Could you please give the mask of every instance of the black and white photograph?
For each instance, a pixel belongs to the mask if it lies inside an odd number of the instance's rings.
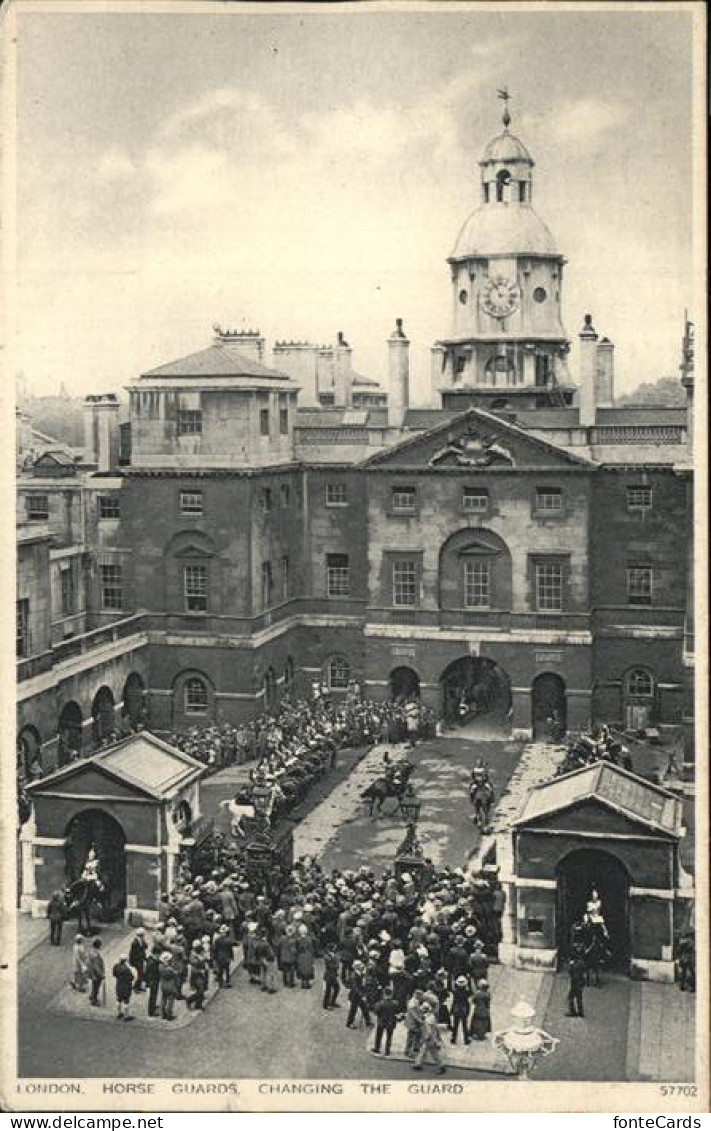
[[[7,529],[15,516],[16,552],[4,555],[3,795],[3,1030],[9,1044],[0,1087],[5,1110],[521,1110],[708,1111],[706,332],[705,7],[699,3],[110,4],[14,1],[3,11],[4,418],[8,423],[2,498]],[[9,658],[13,599],[17,653]]]

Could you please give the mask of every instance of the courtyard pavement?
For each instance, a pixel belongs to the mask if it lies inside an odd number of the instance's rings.
[[[21,1076],[73,1077],[77,1076],[251,1078],[275,1076],[401,1079],[412,1077],[412,1068],[405,1060],[373,1057],[366,1030],[345,1030],[345,1009],[323,1011],[318,977],[311,991],[282,989],[274,996],[264,995],[236,970],[233,990],[217,992],[203,1013],[190,1018],[189,1026],[170,1029],[163,1022],[97,1023],[96,1011],[66,988],[71,970],[72,929],[66,930],[62,948],[49,947],[45,922],[44,939],[36,942],[38,927],[31,930],[34,944],[20,963],[19,1012]],[[491,967],[493,1029],[508,1027],[510,1007],[523,998],[536,1008],[536,1023],[561,1041],[557,1049],[536,1071],[539,1079],[589,1080],[662,1079],[676,1083],[691,1079],[695,996],[680,993],[677,987],[609,977],[601,988],[586,991],[584,1020],[565,1018],[567,977]],[[438,862],[460,866],[479,848],[479,834],[472,823],[466,788],[470,768],[481,755],[489,762],[499,795],[510,804],[527,767],[540,760],[532,746],[483,740],[478,734],[460,733],[420,745],[413,756],[416,766],[412,781],[423,803],[418,831],[426,851]],[[346,753],[336,774],[325,778],[296,832],[296,853],[313,852],[326,868],[389,865],[405,829],[402,819],[390,815],[370,820],[358,797],[383,760],[381,751]],[[459,1048],[449,1071],[450,1079],[499,1079],[506,1066],[487,1044],[464,1061]],[[206,782],[205,811],[235,791],[234,769]],[[125,930],[107,926],[102,932],[108,954],[124,948]],[[134,1001],[135,1013],[145,1012],[145,994]],[[109,983],[107,1015],[113,1017],[113,987]]]

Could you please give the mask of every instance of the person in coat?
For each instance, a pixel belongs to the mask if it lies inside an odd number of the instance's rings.
[[[163,1019],[171,1021],[175,1019],[175,1003],[179,989],[179,975],[174,965],[169,951],[164,951],[160,957],[159,980],[161,996],[161,1015]]]
[[[276,979],[276,955],[267,934],[266,928],[264,928],[261,933],[258,946],[258,950],[260,965],[260,971],[262,982],[262,991],[272,994],[277,992]]]
[[[413,1070],[422,1071],[426,1059],[429,1058],[437,1068],[440,1075],[445,1073],[446,1069],[442,1061],[442,1035],[431,1006],[427,1001],[422,1004],[422,1030],[420,1047],[413,1065]]]
[[[356,960],[353,964],[349,986],[349,1010],[346,1022],[346,1028],[353,1028],[359,1010],[367,1027],[372,1027],[366,994],[365,975],[365,966],[360,960]]]
[[[129,962],[128,955],[121,955],[118,961],[112,968],[112,974],[115,980],[115,991],[117,1003],[117,1019],[127,1021],[132,1020],[129,1010],[134,978],[134,974]]]
[[[470,1043],[468,1024],[470,1008],[469,987],[468,980],[465,975],[460,975],[454,982],[451,1016],[452,1020],[452,1030],[451,1043],[456,1045],[459,1029],[461,1028],[465,1045]]]
[[[234,956],[234,946],[228,925],[223,923],[219,928],[213,942],[212,950],[214,967],[218,986],[226,988],[231,988],[230,976],[231,972],[231,966]]]
[[[90,950],[87,962],[87,969],[91,985],[90,1002],[92,1006],[100,1006],[99,995],[105,979],[105,967],[102,952],[102,944],[101,939],[95,939]]]
[[[295,974],[297,949],[296,930],[293,924],[289,924],[279,942],[278,947],[278,960],[282,973],[284,987],[295,988]]]
[[[339,968],[339,962],[335,948],[332,944],[326,946],[324,952],[324,986],[323,1009],[338,1008],[337,999],[340,991]]]
[[[584,1017],[583,1004],[583,993],[586,981],[586,964],[581,951],[577,950],[573,955],[568,964],[569,984],[567,1015],[571,1017]]]
[[[186,999],[186,1005],[188,1009],[203,1010],[204,999],[208,985],[208,966],[203,946],[196,940],[193,944],[189,960],[189,984],[192,992]]]
[[[247,923],[245,934],[243,940],[243,960],[245,968],[249,974],[249,980],[251,984],[259,984],[259,974],[260,970],[259,955],[259,941],[257,931],[258,930],[256,922],[251,921]]]
[[[470,1036],[477,1041],[485,1040],[487,1035],[491,1030],[490,999],[489,985],[486,979],[482,979],[478,982],[477,987],[472,996],[472,1013],[470,1027]]]
[[[73,989],[82,993],[86,990],[88,979],[88,955],[84,938],[81,934],[76,934],[75,941],[73,947],[73,969],[70,984]]]
[[[408,1002],[404,1018],[404,1022],[407,1033],[405,1052],[406,1058],[414,1057],[419,1049],[422,1035],[424,994],[422,990],[415,989],[412,996]]]
[[[301,925],[297,936],[296,953],[297,972],[302,988],[309,989],[315,976],[315,957],[314,944],[306,926]]]
[[[383,990],[382,998],[374,1005],[374,1010],[377,1020],[373,1050],[376,1055],[380,1055],[383,1036],[385,1039],[384,1056],[390,1056],[392,1038],[397,1022],[397,1004],[393,997],[392,990],[388,987]]]
[[[151,951],[147,956],[145,970],[145,982],[149,992],[147,1007],[148,1016],[152,1017],[158,1015],[158,1006],[157,1006],[160,981],[159,973],[161,948],[154,945]]]
[[[50,922],[50,945],[57,946],[61,946],[62,931],[67,909],[65,895],[62,889],[56,889],[52,894],[48,903],[47,910],[47,917]]]
[[[148,950],[144,928],[138,927],[129,949],[129,962],[135,972],[135,979],[133,987],[135,992],[143,992],[145,988],[145,969]]]

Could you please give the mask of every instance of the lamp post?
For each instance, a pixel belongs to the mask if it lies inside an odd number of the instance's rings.
[[[418,884],[422,881],[426,866],[422,847],[417,837],[417,823],[421,808],[421,802],[410,784],[400,800],[400,810],[408,824],[405,836],[396,852],[395,863],[395,873],[398,878],[405,874],[411,874]]]
[[[554,1051],[560,1041],[532,1024],[536,1012],[530,1005],[521,1001],[511,1011],[513,1023],[509,1029],[495,1033],[493,1040],[494,1046],[505,1054],[518,1078],[522,1080],[530,1079],[530,1075],[540,1061]]]
[[[422,803],[415,793],[411,785],[408,785],[406,790],[400,802],[400,809],[407,823],[416,827],[419,817]]]

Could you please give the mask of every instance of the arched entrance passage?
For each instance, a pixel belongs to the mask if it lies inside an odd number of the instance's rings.
[[[570,853],[560,861],[556,870],[557,891],[556,940],[560,960],[565,960],[570,955],[570,940],[573,923],[583,917],[592,890],[597,890],[602,906],[602,913],[608,932],[611,955],[610,969],[628,972],[630,952],[629,907],[629,878],[626,868],[613,853],[595,849],[581,849]]]
[[[109,737],[114,730],[114,695],[108,687],[104,686],[97,691],[92,704],[93,737],[97,745]]]
[[[132,672],[126,679],[123,690],[123,715],[131,727],[135,727],[143,721],[145,713],[145,685],[143,679],[138,673]]]
[[[39,733],[33,725],[26,725],[19,732],[17,738],[17,769],[19,778],[24,781],[31,781],[41,775],[41,739]]]
[[[58,765],[62,766],[69,763],[75,755],[81,751],[82,743],[82,714],[79,705],[74,701],[69,701],[63,708],[60,714],[58,724]]]
[[[450,725],[477,722],[478,728],[484,731],[506,735],[510,729],[511,693],[510,681],[506,673],[495,661],[485,657],[466,656],[450,664],[443,672],[440,680],[442,689],[442,707],[444,718]]]
[[[66,879],[69,884],[80,877],[90,850],[94,848],[99,864],[100,877],[106,888],[104,915],[108,918],[116,918],[122,913],[126,905],[126,837],[121,825],[113,816],[103,809],[92,808],[81,811],[72,818],[65,829],[66,846],[65,851]]]
[[[393,700],[406,701],[420,698],[420,682],[419,675],[411,667],[401,666],[392,670],[389,677],[390,695]]]
[[[532,686],[532,715],[533,737],[540,739],[547,737],[549,730],[549,722],[555,711],[563,727],[567,729],[567,704],[565,683],[561,676],[550,672],[545,672],[535,677]]]

